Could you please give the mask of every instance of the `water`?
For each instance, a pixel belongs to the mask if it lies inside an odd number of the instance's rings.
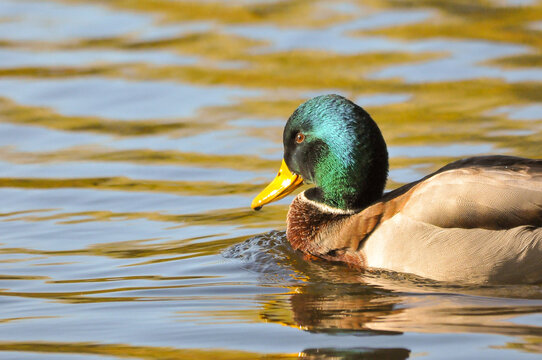
[[[0,357],[21,359],[172,358],[225,359],[283,358],[338,359],[430,357],[435,358],[538,358],[542,350],[542,286],[469,286],[437,283],[403,274],[355,271],[341,265],[307,261],[290,248],[283,234],[289,197],[256,213],[248,207],[253,196],[274,176],[282,156],[282,126],[292,111],[308,97],[331,92],[345,95],[367,108],[380,125],[392,155],[389,188],[417,179],[456,158],[490,153],[537,157],[542,153],[542,1],[287,1],[211,1],[191,2],[163,0],[116,1],[41,1],[1,0],[0,11]]]

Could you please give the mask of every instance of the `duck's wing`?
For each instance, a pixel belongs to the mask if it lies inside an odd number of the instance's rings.
[[[523,225],[542,226],[542,160],[535,160],[504,156],[492,156],[471,158],[452,163],[423,179],[409,188],[403,193],[393,197],[389,201],[396,211],[410,218],[443,228],[479,228],[497,230],[508,229]]]

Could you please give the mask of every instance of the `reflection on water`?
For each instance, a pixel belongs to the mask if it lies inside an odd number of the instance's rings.
[[[541,286],[466,287],[459,284],[440,284],[402,274],[359,272],[337,264],[310,262],[291,250],[282,231],[289,198],[256,213],[249,209],[250,200],[276,171],[282,155],[282,126],[292,111],[306,98],[330,92],[346,95],[368,109],[380,125],[391,150],[390,188],[412,181],[459,157],[491,153],[538,157],[542,152],[542,2],[538,1],[412,1],[408,0],[282,1],[59,0],[33,1],[4,0],[0,4],[0,253],[0,350],[3,358],[54,359],[65,358],[332,359],[434,357],[535,358],[542,352],[542,290]]]

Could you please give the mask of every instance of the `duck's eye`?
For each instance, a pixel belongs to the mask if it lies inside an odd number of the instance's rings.
[[[305,135],[301,133],[297,133],[296,137],[295,138],[295,142],[299,144],[303,142],[305,139]]]

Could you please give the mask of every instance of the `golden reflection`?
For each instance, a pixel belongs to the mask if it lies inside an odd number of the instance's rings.
[[[138,280],[161,281],[184,280],[214,279],[220,276],[180,276],[170,277],[154,275],[145,275],[143,276],[124,276],[118,277],[96,278],[81,279],[69,280],[50,280],[46,283],[59,284],[83,283],[92,282],[98,282],[127,281]]]
[[[154,257],[160,255],[181,255],[177,257],[164,257],[154,261],[171,261],[190,257],[216,255],[229,246],[246,240],[249,236],[244,236],[215,240],[208,240],[209,236],[201,236],[197,237],[156,243],[154,242],[159,239],[134,240],[106,243],[97,243],[83,249],[67,250],[42,250],[19,247],[20,248],[0,248],[0,254],[21,254],[34,255],[57,256],[78,256],[82,255],[91,256],[103,256],[122,259],[143,258]]]
[[[211,350],[193,349],[182,349],[171,347],[143,346],[137,346],[125,344],[74,343],[45,342],[0,342],[0,351],[51,354],[97,355],[121,358],[152,359],[201,359],[226,360],[261,359],[272,360],[300,358],[309,360],[344,359],[354,358],[359,359],[380,358],[394,360],[408,359],[411,351],[401,348],[385,348],[381,349],[361,348],[344,349],[322,348],[305,349],[301,352],[293,354],[282,353],[255,353],[222,349]]]
[[[287,209],[287,205],[273,205],[265,212],[258,213],[242,208],[235,208],[224,210],[216,210],[203,213],[195,213],[184,215],[178,215],[159,212],[126,212],[96,211],[72,212],[50,214],[13,216],[5,221],[25,221],[29,222],[57,220],[61,224],[76,224],[90,222],[126,221],[143,219],[151,221],[175,223],[169,229],[181,228],[187,226],[201,225],[214,226],[219,222],[223,226],[237,226],[248,229],[258,229],[270,227],[277,228],[285,227],[284,220],[284,214]]]
[[[276,165],[275,161],[249,155],[233,155],[207,154],[192,152],[188,153],[172,150],[135,149],[125,150],[106,149],[95,147],[73,147],[68,149],[63,149],[52,152],[43,151],[37,152],[30,152],[14,151],[7,148],[0,148],[0,157],[4,160],[20,164],[35,163],[68,162],[93,161],[100,162],[123,162],[139,164],[168,165],[190,165],[205,168],[225,168],[239,170],[268,170],[273,169]]]
[[[212,59],[235,60],[245,60],[244,57],[239,57],[239,55],[261,46],[267,45],[267,42],[248,39],[244,37],[213,32],[199,32],[186,35],[181,37],[155,40],[131,41],[129,43],[111,44],[117,46],[129,49],[140,50],[147,50],[157,48],[162,49],[166,49],[186,54],[204,56],[208,61]],[[175,73],[176,67],[159,67],[165,73]],[[77,46],[85,46],[83,43]],[[91,47],[97,44],[89,44]]]
[[[103,344],[87,342],[76,343],[44,342],[0,342],[0,351],[13,352],[52,354],[97,355],[121,358],[152,359],[199,359],[204,360],[208,359],[217,360],[269,359],[272,360],[297,358],[297,354],[263,354],[223,349],[211,350],[189,349],[179,349],[172,347],[136,346],[125,344]]]
[[[164,133],[174,133],[178,136],[185,135],[192,135],[202,131],[203,125],[201,122],[188,121],[164,122],[158,122],[150,120],[140,120],[136,121],[126,120],[110,120],[96,117],[70,116],[65,116],[58,114],[51,110],[44,108],[18,105],[11,101],[0,97],[0,121],[23,125],[44,127],[58,130],[79,132],[102,133],[114,135],[127,136],[150,135]]]
[[[511,68],[515,68],[530,67],[537,68],[535,67],[542,68],[542,54],[524,54],[522,55],[516,55],[504,57],[497,59],[493,60],[491,63]]]
[[[369,32],[390,36],[414,39],[445,37],[459,39],[471,39],[526,44],[538,48],[542,48],[542,38],[539,31],[532,29],[524,25],[532,21],[539,21],[542,17],[542,3],[535,1],[530,4],[499,6],[498,1],[470,1],[466,0],[456,1],[421,0],[402,0],[398,1],[388,0],[377,0],[373,3],[387,7],[422,8],[432,8],[439,11],[439,22],[421,23],[390,27]]]
[[[518,350],[523,352],[534,353],[538,353],[538,354],[542,353],[542,336],[527,336],[522,338],[523,342],[509,342],[502,346],[493,346],[493,348],[498,349]]]
[[[103,178],[43,179],[37,178],[0,178],[0,187],[42,189],[73,188],[90,188],[103,190],[157,192],[169,193],[183,195],[194,195],[217,196],[253,194],[261,185],[245,184],[236,184],[207,181],[176,181],[154,180],[137,180],[121,177],[105,177]]]
[[[272,22],[280,24],[297,26],[301,25],[316,26],[347,19],[348,17],[340,13],[336,14],[328,9],[322,14],[318,6],[314,6],[314,2],[309,0],[286,0],[249,3],[232,1],[228,2],[206,1],[200,2],[192,0],[185,1],[149,0],[140,1],[136,0],[100,0],[101,3],[123,10],[142,12],[146,14],[154,13],[160,15],[167,21],[192,21],[215,20],[225,23],[266,22]],[[79,3],[89,2],[84,0],[61,0]]]
[[[58,318],[58,316],[35,316],[33,317],[28,317],[8,318],[0,318],[0,325],[2,324],[27,320],[46,319],[51,319]]]
[[[294,52],[266,55],[236,55],[235,60],[248,62],[250,66],[245,66],[238,69],[217,68],[200,66],[160,66],[142,65],[132,68],[138,71],[133,71],[126,67],[113,70],[110,75],[135,77],[140,79],[149,78],[163,80],[167,79],[206,85],[217,84],[255,88],[273,89],[279,86],[286,89],[296,89],[300,90],[311,89],[340,89],[357,93],[362,92],[393,92],[409,89],[397,80],[367,80],[363,77],[368,73],[385,66],[432,59],[436,56],[432,54],[417,54],[385,52],[367,55],[349,55],[329,54],[313,51],[298,51]],[[314,76],[315,73],[325,73],[326,77]]]
[[[0,68],[0,77],[17,77],[48,78],[66,78],[79,76],[106,75],[110,70],[112,66],[98,66],[76,67],[59,66],[51,68],[38,67],[22,66],[24,67],[6,68]]]
[[[122,302],[145,301],[175,301],[186,300],[186,297],[180,296],[176,297],[172,296],[149,295],[141,296],[130,294],[131,292],[138,293],[142,292],[151,293],[155,290],[159,292],[163,290],[170,290],[187,288],[208,287],[235,286],[238,282],[206,282],[200,285],[192,283],[191,284],[152,286],[126,286],[110,289],[83,291],[61,292],[28,292],[0,290],[0,296],[23,298],[27,298],[44,299],[59,302],[72,304],[93,303]],[[202,296],[195,296],[196,299],[204,300],[208,297]],[[222,297],[218,296],[214,298],[218,300]],[[116,295],[119,293],[128,295]],[[223,296],[223,300],[229,297]]]
[[[0,280],[47,280],[51,278],[47,276],[29,275],[8,275],[0,274]]]

